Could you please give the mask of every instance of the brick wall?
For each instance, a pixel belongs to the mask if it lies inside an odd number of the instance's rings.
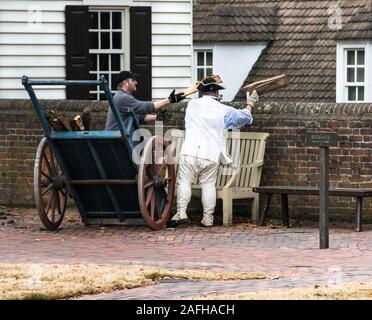
[[[305,133],[330,131],[338,133],[339,138],[338,147],[330,149],[330,182],[332,187],[372,187],[372,130],[371,126],[372,114],[372,104],[320,104],[298,103],[265,103],[256,107],[254,126],[247,130],[269,132],[271,136],[268,142],[261,185],[288,185],[317,186],[319,178],[318,173],[319,158],[317,148],[310,148],[305,145]],[[0,204],[12,205],[33,204],[33,168],[36,149],[42,133],[31,103],[27,100],[5,100],[0,100]],[[66,114],[79,112],[88,104],[92,103],[95,109],[93,120],[94,129],[103,129],[107,107],[106,103],[85,101],[66,101],[46,100],[41,102],[44,108],[63,110]],[[316,216],[318,211],[318,197],[291,196],[289,200],[291,216]],[[331,197],[330,202],[330,212],[333,217],[353,218],[355,203],[353,199]],[[185,104],[172,107],[174,114],[171,127],[183,127]],[[372,202],[367,199],[364,204],[365,208],[364,215],[372,218]],[[248,202],[239,201],[234,209],[247,212]],[[278,200],[273,198],[273,214],[278,212]]]

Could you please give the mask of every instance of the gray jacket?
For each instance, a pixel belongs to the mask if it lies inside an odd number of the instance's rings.
[[[131,109],[138,115],[141,124],[143,124],[145,115],[149,114],[155,111],[154,103],[150,101],[139,101],[131,94],[119,89],[113,98],[118,108],[120,113],[123,120],[126,118],[126,112]],[[119,127],[110,107],[107,116],[106,125],[105,130],[114,131],[119,129]]]

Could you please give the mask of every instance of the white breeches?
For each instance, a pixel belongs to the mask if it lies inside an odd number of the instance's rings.
[[[191,186],[197,177],[202,189],[202,195],[203,215],[212,216],[216,205],[216,184],[218,168],[219,164],[206,159],[197,158],[193,156],[181,155],[179,159],[177,197],[177,212],[182,216],[186,215],[186,211],[191,198]]]

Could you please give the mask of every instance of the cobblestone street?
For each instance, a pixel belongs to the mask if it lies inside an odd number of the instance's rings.
[[[104,299],[176,299],[208,294],[248,292],[338,281],[347,282],[372,280],[372,225],[364,225],[364,232],[356,233],[351,225],[331,226],[330,239],[330,249],[319,251],[319,235],[316,223],[312,223],[299,227],[285,228],[277,225],[273,226],[257,227],[247,223],[237,223],[228,229],[221,226],[206,229],[192,224],[186,228],[164,230],[155,232],[143,226],[117,227],[86,227],[77,221],[72,212],[67,218],[59,231],[51,232],[42,229],[34,210],[10,209],[11,219],[0,225],[0,263],[54,263],[75,264],[79,263],[135,265],[139,264],[172,268],[258,273],[282,276],[278,279],[229,281],[206,281],[162,280],[156,285],[83,298]]]

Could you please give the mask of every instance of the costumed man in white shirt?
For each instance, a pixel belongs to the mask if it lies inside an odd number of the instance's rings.
[[[219,162],[228,163],[232,161],[226,153],[226,140],[225,133],[226,129],[238,129],[246,125],[251,125],[253,121],[252,113],[252,109],[254,105],[259,99],[257,92],[253,90],[252,94],[247,93],[247,103],[244,109],[238,111],[235,108],[219,103],[219,90],[226,89],[214,81],[213,77],[202,80],[197,89],[202,92],[202,97],[189,102],[186,110],[185,121],[185,130],[186,128],[185,140],[181,149],[179,161],[177,195],[177,212],[167,224],[168,227],[174,227],[188,223],[187,208],[191,198],[191,186],[197,176],[201,185],[202,193],[203,217],[201,221],[202,226],[209,227],[213,226],[213,216],[216,203],[216,184]]]

